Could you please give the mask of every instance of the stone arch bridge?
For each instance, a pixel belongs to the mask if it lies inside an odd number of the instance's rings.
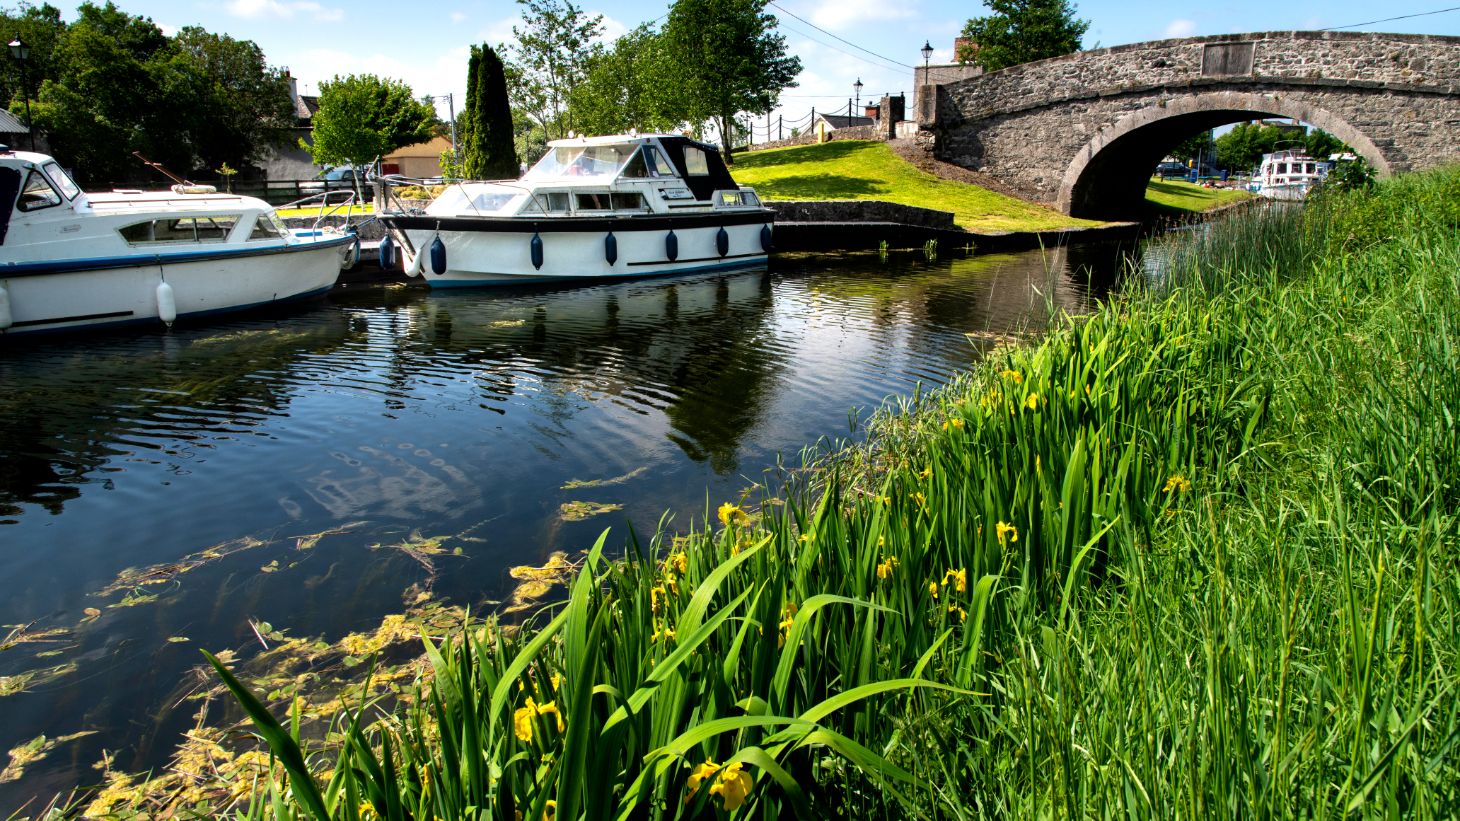
[[[1077,53],[1018,66],[953,83],[926,88],[919,95],[919,141],[932,140],[934,154],[940,159],[984,172],[1030,199],[1048,203],[1073,216],[1103,219],[1133,218],[1141,214],[1146,184],[1161,159],[1183,138],[1216,126],[1271,116],[1301,119],[1337,136],[1370,162],[1381,176],[1460,161],[1460,37],[1299,31],[1225,35],[1147,42]]]

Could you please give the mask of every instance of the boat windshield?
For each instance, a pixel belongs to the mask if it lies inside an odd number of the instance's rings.
[[[637,152],[638,145],[617,145],[562,146],[551,148],[537,164],[522,179],[536,181],[569,178],[613,178],[627,161]]]

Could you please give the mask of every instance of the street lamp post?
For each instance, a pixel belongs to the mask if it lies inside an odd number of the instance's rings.
[[[922,85],[926,85],[930,84],[929,73],[929,64],[931,56],[934,50],[929,41],[925,40],[925,44],[921,51],[922,56],[924,57],[925,65],[923,81]]]
[[[36,151],[34,128],[29,102],[28,87],[28,79],[26,67],[30,54],[30,47],[23,43],[18,34],[8,45],[11,55],[20,65],[22,91],[25,104],[26,117],[29,134],[30,147],[32,151]]]
[[[860,109],[860,93],[864,85],[859,77],[854,84],[855,99],[857,108]]]

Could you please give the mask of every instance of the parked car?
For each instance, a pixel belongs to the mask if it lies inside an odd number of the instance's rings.
[[[368,167],[357,169],[352,166],[344,165],[342,166],[330,166],[318,174],[314,180],[304,181],[299,184],[299,189],[304,192],[313,192],[329,190],[353,190],[357,175],[362,188],[370,183],[373,178]]]

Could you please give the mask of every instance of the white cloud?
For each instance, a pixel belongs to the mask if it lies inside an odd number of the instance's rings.
[[[811,13],[809,19],[817,25],[830,30],[843,30],[857,23],[886,21],[912,18],[915,11],[907,4],[894,3],[883,0],[822,0]]]
[[[610,44],[621,36],[625,34],[629,31],[629,26],[605,14],[602,19],[603,33],[599,40],[605,44]]]
[[[306,17],[316,22],[336,22],[344,19],[345,14],[343,9],[326,7],[312,0],[230,0],[225,6],[229,14],[246,19],[274,19],[291,20],[298,16]]]
[[[179,32],[179,27],[156,21],[153,22],[165,37],[173,37]]]
[[[449,19],[454,24],[459,24],[463,22],[467,19],[467,15],[461,11],[450,12]]]
[[[462,46],[438,54],[430,62],[413,56],[405,58],[397,54],[369,53],[331,49],[311,49],[295,55],[290,63],[291,72],[299,81],[300,94],[313,95],[319,94],[319,82],[350,74],[369,74],[404,82],[412,89],[413,96],[453,94],[455,111],[460,112],[464,105],[469,46]],[[447,103],[444,99],[437,102],[438,111],[443,120],[448,116]]]
[[[1193,36],[1197,29],[1197,23],[1191,20],[1181,19],[1177,19],[1170,22],[1165,28],[1162,33],[1162,38],[1181,38]]]

